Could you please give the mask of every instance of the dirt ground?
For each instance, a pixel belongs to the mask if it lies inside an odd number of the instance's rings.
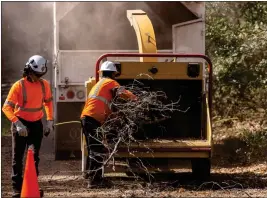
[[[118,175],[111,177],[114,186],[109,189],[94,189],[88,190],[86,187],[87,184],[81,175],[81,161],[77,160],[59,161],[53,161],[53,153],[48,145],[53,142],[45,138],[41,152],[39,184],[45,191],[45,197],[267,197],[267,162],[264,160],[249,165],[245,164],[221,163],[219,157],[223,152],[216,154],[212,164],[212,172],[211,179],[206,182],[198,182],[193,179],[190,173],[179,173],[170,175],[158,176],[154,176],[159,179],[150,185],[147,185],[144,181],[136,182],[132,178],[125,175]],[[1,172],[2,176],[1,181],[1,185],[2,197],[10,197],[12,192],[10,174],[11,176],[11,136],[2,136],[1,143],[2,141],[1,150],[2,148]]]

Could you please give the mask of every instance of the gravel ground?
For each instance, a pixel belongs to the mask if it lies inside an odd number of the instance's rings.
[[[41,153],[39,184],[45,191],[45,197],[267,197],[267,161],[263,161],[250,165],[226,164],[220,165],[219,161],[214,160],[211,178],[208,182],[198,182],[193,179],[190,173],[179,173],[170,175],[166,175],[149,186],[143,181],[138,182],[122,174],[111,177],[114,186],[109,189],[86,189],[86,181],[82,178],[80,170],[81,165],[81,161],[54,161],[50,150],[45,149],[48,143],[45,143],[42,148]],[[2,160],[1,179],[1,185],[2,197],[10,197],[12,192],[10,175],[11,175],[11,136],[2,136],[1,155]]]

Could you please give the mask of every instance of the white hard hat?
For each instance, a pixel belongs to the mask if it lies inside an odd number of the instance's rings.
[[[32,71],[37,74],[45,74],[47,71],[47,65],[46,67],[47,60],[41,56],[39,55],[35,55],[31,57],[30,57],[27,63],[26,62],[26,67],[32,68],[31,69]]]
[[[117,71],[116,67],[114,63],[110,61],[106,61],[103,63],[102,64],[100,68],[100,71],[110,71],[117,72]]]

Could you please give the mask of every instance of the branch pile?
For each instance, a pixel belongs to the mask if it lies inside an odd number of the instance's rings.
[[[135,143],[142,144],[142,141],[135,138],[135,134],[142,132],[142,127],[146,125],[158,123],[171,118],[172,113],[176,111],[183,111],[179,109],[179,104],[180,98],[178,101],[174,102],[169,101],[167,96],[165,92],[161,91],[151,91],[149,87],[144,87],[143,83],[136,80],[131,84],[125,87],[125,89],[131,91],[139,99],[135,100],[129,100],[123,99],[117,95],[114,98],[112,102],[113,113],[111,114],[103,125],[97,129],[97,134],[98,142],[102,142],[102,143],[107,151],[108,152],[99,154],[103,157],[104,161],[102,168],[103,169],[111,159],[114,163],[114,156],[118,150],[118,147],[122,145],[127,147],[130,154],[132,154],[130,146],[133,142]],[[186,112],[188,109],[187,110],[182,112]]]

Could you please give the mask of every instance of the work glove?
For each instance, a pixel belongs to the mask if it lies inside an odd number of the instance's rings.
[[[44,132],[44,136],[48,137],[47,136],[54,130],[54,121],[52,120],[47,120],[47,124],[45,129]]]
[[[123,94],[126,90],[124,86],[119,86],[117,89],[117,94],[119,95]]]
[[[28,136],[28,132],[26,127],[27,126],[23,125],[23,123],[19,120],[14,123],[17,131],[20,137],[21,136],[27,137]]]
[[[112,94],[112,97],[115,98],[117,96],[119,96],[125,92],[125,87],[123,86],[118,86],[120,87],[115,87],[111,90]]]

